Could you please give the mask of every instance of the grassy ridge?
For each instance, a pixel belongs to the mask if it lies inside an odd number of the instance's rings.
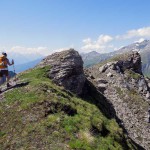
[[[0,149],[3,150],[9,149],[20,150],[35,150],[39,149],[50,150],[67,150],[71,149],[82,150],[111,150],[134,149],[138,148],[128,139],[126,139],[121,128],[118,125],[114,119],[107,119],[96,106],[85,101],[66,91],[61,87],[56,86],[47,76],[47,72],[51,69],[48,66],[43,68],[39,68],[28,71],[19,75],[19,79],[29,82],[28,86],[24,86],[5,93],[5,100],[0,103]]]

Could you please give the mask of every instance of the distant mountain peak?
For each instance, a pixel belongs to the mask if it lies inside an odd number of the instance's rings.
[[[146,40],[141,41],[144,42],[149,42],[150,40],[144,39]]]
[[[138,39],[140,40],[133,42],[137,44],[138,42],[138,44],[148,42],[149,40],[141,38],[142,39]]]
[[[96,51],[92,51],[88,53],[98,54],[100,54]]]

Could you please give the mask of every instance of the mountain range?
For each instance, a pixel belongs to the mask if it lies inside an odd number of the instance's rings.
[[[137,51],[141,54],[142,62],[142,68],[143,72],[145,75],[149,75],[150,73],[150,42],[149,40],[145,40],[141,42],[138,42],[131,44],[127,46],[125,46],[116,51],[108,53],[102,54],[95,51],[94,51],[87,53],[81,53],[81,55],[83,59],[84,63],[84,67],[89,67],[93,65],[106,60],[115,56],[115,55],[122,54],[127,52],[136,50]]]
[[[8,54],[8,58],[11,62],[12,59],[14,59],[16,65],[25,64],[29,62],[32,62],[33,61],[44,57],[45,56],[37,53],[33,54],[34,53],[29,54],[14,52],[9,53],[11,52],[7,53]]]
[[[16,65],[15,67],[16,69],[16,73],[22,72],[30,68],[32,68],[38,64],[43,58],[38,58],[40,59],[37,59],[33,61],[28,62],[28,63]]]
[[[84,67],[88,67],[93,66],[93,65],[104,61],[109,59],[110,58],[114,57],[116,55],[128,52],[134,50],[136,50],[140,52],[142,60],[142,70],[145,75],[149,75],[150,73],[150,42],[149,40],[145,40],[141,42],[137,42],[123,47],[118,50],[113,52],[107,53],[102,54],[95,51],[92,51],[88,53],[82,53],[80,54],[84,62]],[[26,70],[33,67],[40,62],[43,58],[42,56],[39,58],[32,61],[31,59],[27,61],[27,59],[23,62],[20,65],[20,56],[21,58],[24,57],[19,55],[15,61],[17,65],[15,65],[16,73],[18,73]],[[13,67],[10,67],[11,72],[12,71],[14,70]]]
[[[18,73],[22,72],[31,68],[32,68],[38,64],[43,58],[40,58],[32,61],[30,61],[26,63],[14,65],[14,66],[15,67],[11,66],[9,68],[10,71],[14,71],[15,68],[15,72]]]

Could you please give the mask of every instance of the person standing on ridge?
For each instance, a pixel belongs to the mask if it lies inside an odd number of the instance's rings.
[[[9,84],[10,75],[9,77],[8,66],[9,65],[10,66],[14,64],[14,60],[12,60],[12,63],[10,63],[8,58],[7,57],[7,53],[3,52],[2,51],[2,55],[0,57],[0,83],[2,83],[3,77],[6,76],[7,86],[8,87],[12,86]]]

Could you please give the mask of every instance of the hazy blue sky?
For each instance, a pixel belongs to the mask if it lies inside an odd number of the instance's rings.
[[[137,40],[150,39],[150,0],[0,0],[0,50],[5,50],[9,52],[28,53],[43,53],[48,54],[50,51],[65,48],[73,47],[80,51],[87,52],[91,50],[96,50],[100,52],[108,52],[118,48],[121,46],[131,43]]]

